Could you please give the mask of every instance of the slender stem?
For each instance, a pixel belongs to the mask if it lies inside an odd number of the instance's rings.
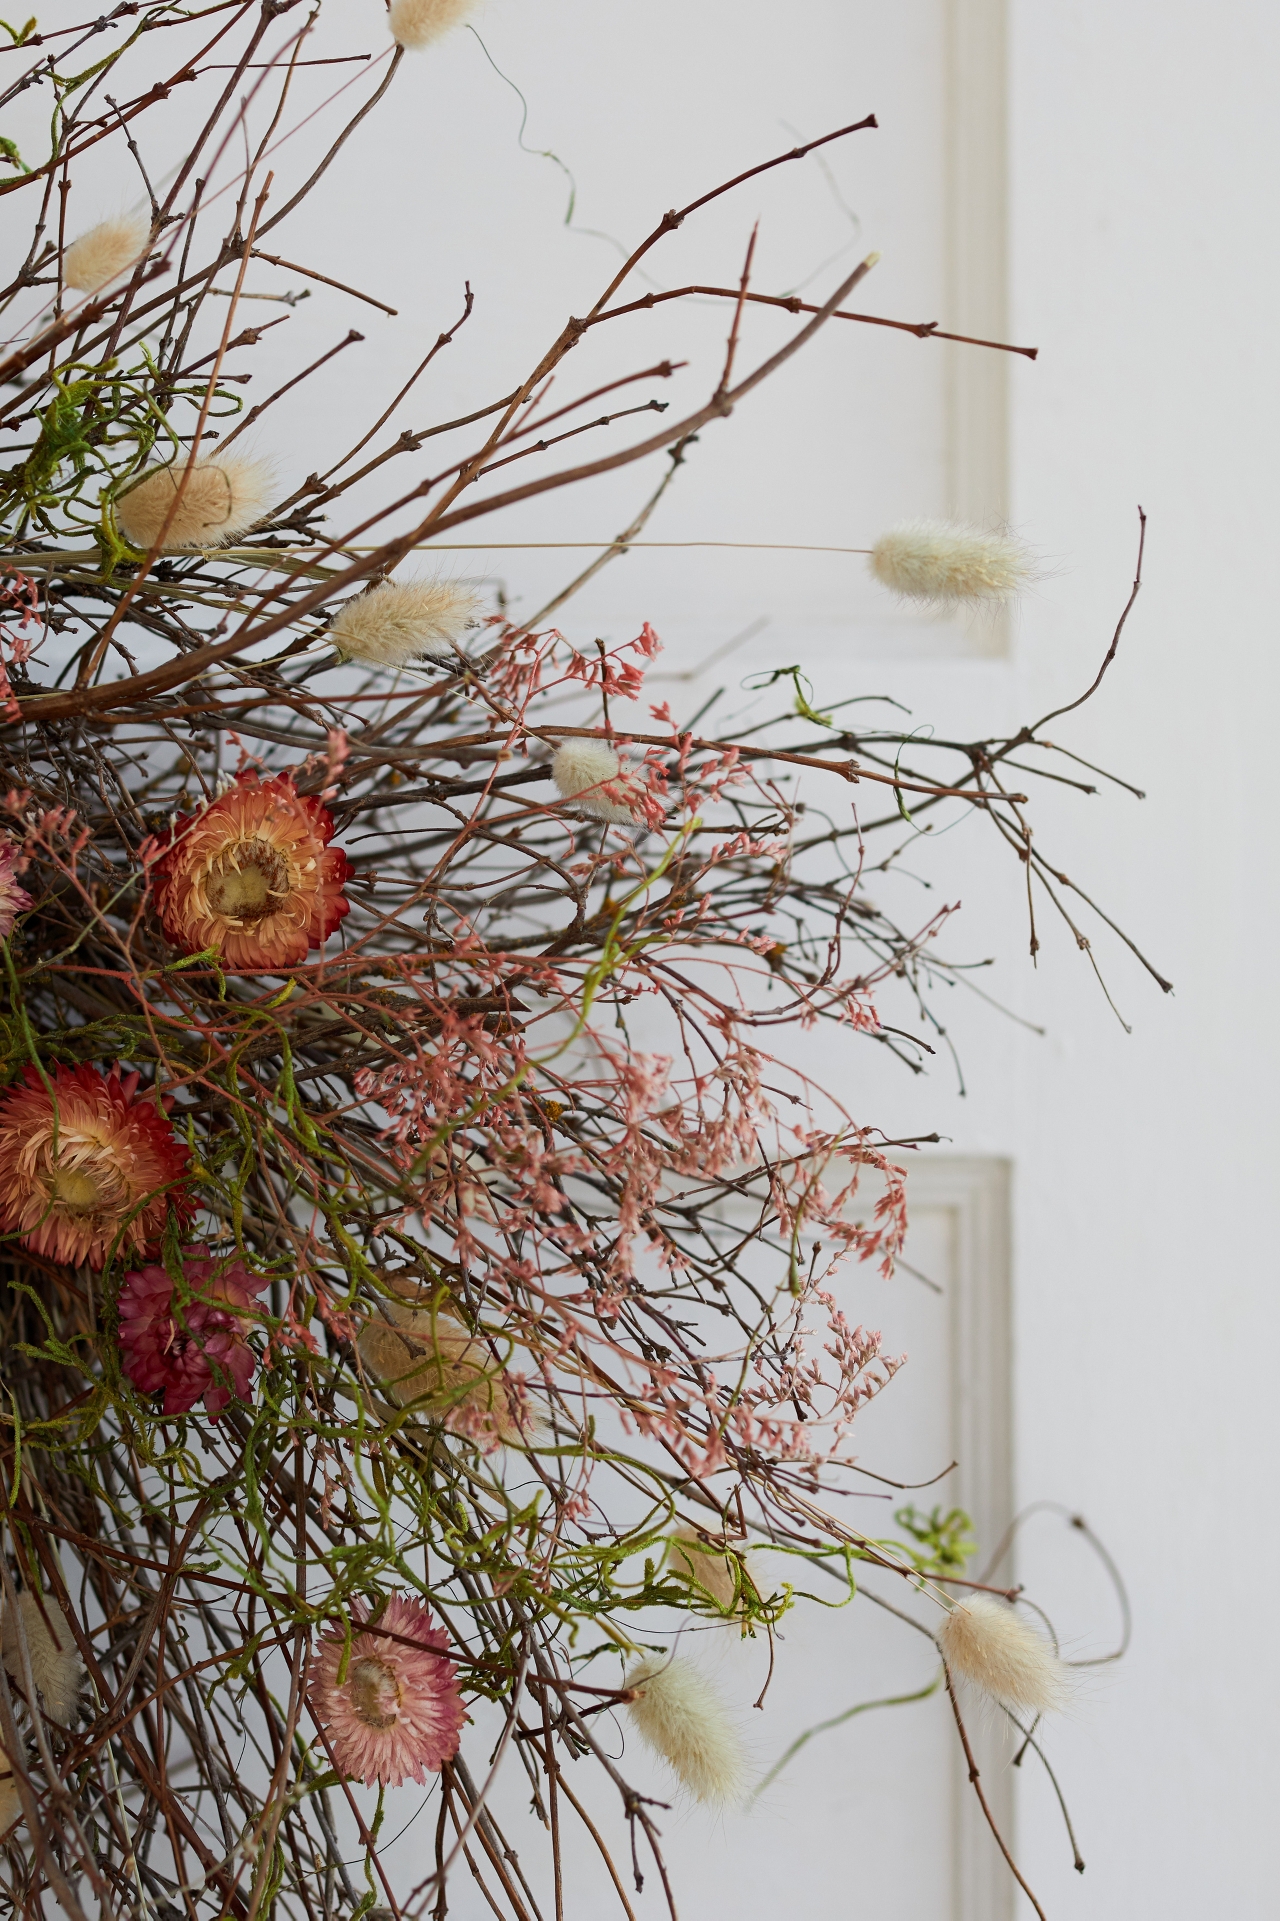
[[[968,1779],[973,1787],[985,1818],[1007,1864],[1041,1921],[1048,1921],[1045,1912],[1022,1874],[999,1829],[981,1784],[980,1774],[966,1728],[959,1707],[951,1672],[944,1661],[944,1670],[947,1691],[968,1768]]]

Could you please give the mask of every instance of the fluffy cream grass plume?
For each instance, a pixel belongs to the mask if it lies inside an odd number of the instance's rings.
[[[948,522],[921,520],[900,525],[881,536],[871,551],[869,567],[878,581],[902,597],[942,605],[981,600],[1003,600],[1015,593],[1031,578],[1032,562],[1028,550],[1010,534],[988,532]]]
[[[699,1801],[725,1804],[735,1798],[743,1786],[745,1763],[739,1739],[720,1696],[708,1678],[692,1663],[679,1657],[657,1656],[644,1659],[629,1672],[624,1686],[637,1693],[628,1710],[642,1739],[666,1761]]]
[[[372,1317],[365,1321],[358,1337],[358,1349],[368,1372],[397,1406],[410,1407],[418,1418],[443,1422],[479,1438],[511,1445],[523,1438],[512,1391],[485,1346],[449,1315],[396,1301],[383,1303],[388,1320]]]
[[[552,777],[562,798],[575,801],[581,810],[601,820],[612,822],[629,822],[635,820],[640,797],[635,777],[625,771],[618,754],[601,741],[589,739],[568,739],[559,747],[552,763]],[[635,796],[635,807],[604,792],[604,783],[612,785],[622,794]]]
[[[67,248],[63,264],[63,277],[67,286],[83,292],[94,293],[137,263],[150,239],[150,223],[139,215],[106,220],[86,231]]]
[[[17,1596],[17,1611],[6,1609],[0,1629],[0,1645],[6,1670],[21,1685],[25,1679],[17,1626],[20,1621],[33,1680],[49,1716],[63,1727],[73,1722],[84,1675],[83,1665],[72,1635],[55,1602],[48,1595],[41,1599],[28,1590]],[[5,1803],[0,1795],[0,1817]]]
[[[191,469],[168,527],[164,525],[182,481],[185,460],[151,470],[116,500],[115,513],[121,530],[136,549],[148,551],[164,531],[163,543],[166,548],[208,548],[224,544],[244,534],[264,518],[271,504],[271,470],[264,462],[231,457],[198,460]]]
[[[397,669],[423,659],[446,660],[460,644],[460,638],[479,607],[478,597],[468,590],[438,579],[399,583],[385,582],[344,603],[331,626],[330,638],[344,658]]]
[[[1021,1618],[1012,1607],[979,1594],[956,1604],[950,1611],[937,1638],[948,1668],[978,1685],[1006,1706],[1039,1715],[1063,1707],[1068,1693],[1065,1669],[1047,1639]]]
[[[413,50],[428,46],[456,26],[460,25],[473,10],[475,0],[392,0],[389,12],[389,26],[394,39],[403,48]]]
[[[706,1544],[694,1527],[684,1525],[672,1535],[668,1562],[676,1574],[702,1588],[724,1609],[732,1608],[737,1590],[736,1570],[737,1564],[733,1557]]]

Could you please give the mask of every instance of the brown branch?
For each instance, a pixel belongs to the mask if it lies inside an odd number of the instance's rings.
[[[118,121],[106,121],[90,139],[85,139],[65,153],[55,152],[48,161],[17,179],[0,184],[0,198],[70,163],[129,121],[168,97],[174,87],[197,80],[199,63],[218,41],[226,36],[243,17],[253,10],[255,0],[240,0],[235,19],[226,23],[215,36],[168,80],[155,83],[149,91],[118,111]],[[263,16],[250,50],[257,45],[270,23],[269,16],[263,8]],[[215,119],[233,90],[235,82],[234,76],[215,112]],[[171,192],[179,190],[186,171],[185,165]],[[234,7],[237,0],[227,0],[228,6]],[[236,72],[244,71],[243,66],[238,66]],[[215,6],[210,12],[221,11]]]
[[[0,362],[0,384],[8,384],[19,374],[67,338],[106,313],[128,290],[117,288],[112,292],[64,316]],[[169,272],[169,262],[157,260],[147,269],[140,284],[145,284]]]
[[[255,248],[251,256],[334,288],[369,304],[393,317],[398,317],[398,310],[363,292],[314,270],[299,265]]]
[[[130,684],[110,683],[57,695],[40,695],[23,703],[23,718],[45,720],[101,711],[176,687],[287,627],[347,587],[395,565],[429,535],[544,492],[627,465],[688,436],[712,420],[729,416],[737,402],[789,360],[821,327],[849,291],[864,277],[869,265],[864,261],[843,281],[827,304],[788,342],[727,393],[718,393],[692,416],[644,442],[591,463],[542,478],[452,513],[435,510],[424,521],[312,590],[292,606],[254,625],[251,615],[234,635],[132,678]],[[543,372],[542,366],[521,391],[529,391]]]
[[[611,424],[615,421],[645,412],[665,412],[669,403],[652,400],[637,406],[599,417],[548,439],[542,439],[499,460],[489,463],[477,471],[477,479],[531,455],[547,451],[569,439]]]
[[[655,229],[631,254],[595,304],[588,319],[588,325],[646,253],[664,236],[680,227],[688,216],[748,180],[781,165],[804,158],[812,151],[859,131],[877,129],[878,123],[874,114],[776,156],[770,160],[748,169],[689,203],[682,209],[669,211]]]
[[[261,229],[263,236],[280,224],[294,208],[304,200],[323,176],[351,135],[384,96],[394,81],[404,54],[404,49],[397,45],[391,58],[387,73],[377,88],[355,114],[305,183],[293,196]]]
[[[720,753],[736,752],[740,759],[771,759],[833,773],[856,785],[865,779],[904,791],[940,797],[965,798],[972,803],[984,805],[997,798],[1013,803],[1026,802],[1027,796],[1018,794],[987,795],[980,788],[948,787],[909,780],[871,770],[855,760],[838,761],[782,750],[698,737],[633,733],[629,732],[619,737],[622,743],[663,746],[675,751],[686,745],[696,750]],[[530,733],[547,740],[566,738],[600,738],[600,729],[547,726],[529,729]]]
[[[651,367],[613,380],[537,419],[528,421],[508,435],[508,443],[536,431],[541,431],[558,419],[621,387],[650,378],[670,378],[676,371],[688,366],[687,362],[673,362],[666,360]]]
[[[259,325],[247,328],[234,339],[229,341],[225,351],[229,352],[244,346],[255,346],[263,333],[291,319],[289,314]],[[202,367],[218,357],[219,349],[214,349],[189,366],[173,373],[170,377],[173,381],[189,378]]]
[[[651,293],[623,305],[593,316],[587,324],[592,325],[636,312],[651,309],[668,301],[693,296],[705,296],[747,301],[781,308],[793,314],[818,312],[819,308],[794,296],[772,296],[709,285],[695,284],[677,289]],[[936,322],[910,323],[883,317],[841,310],[830,317],[909,332],[919,338],[939,339],[985,347],[1037,360],[1039,349],[945,331]]]
[[[438,354],[447,346],[451,345],[456,335],[470,318],[474,308],[474,295],[469,280],[464,285],[464,305],[462,313],[449,329],[443,331],[392,401],[352,450],[322,476],[326,481],[366,446],[396,410]],[[482,415],[475,414],[462,421],[449,424],[453,426],[468,424]],[[331,497],[344,489],[331,489],[326,497]],[[448,430],[445,426],[430,430],[434,433]],[[508,403],[504,400],[495,404],[493,410]],[[348,480],[343,487],[354,483]]]
[[[1045,715],[1030,728],[1023,730],[1010,745],[1011,749],[1022,744],[1051,721],[1074,710],[1089,700],[1097,690],[1115,658],[1123,630],[1142,586],[1142,567],[1144,554],[1147,517],[1144,510],[1138,506],[1140,530],[1135,574],[1129,596],[1116,627],[1109,649],[1094,680],[1086,692],[1073,701]]]
[[[960,1711],[950,1670],[945,1660],[943,1664],[948,1695],[968,1768],[968,1777],[980,1804],[983,1814],[1007,1864],[1041,1921],[1047,1921],[1044,1911],[1022,1874],[997,1825],[981,1784],[980,1775],[970,1741]]]
[[[87,683],[106,656],[112,637],[163,549],[165,535],[176,517],[200,454],[200,447],[221,368],[228,347],[254,235],[261,212],[269,194],[273,176],[269,173],[255,206],[234,292],[230,301],[219,347],[206,387],[186,462],[163,521],[134,578],[124,592],[102,630],[94,647],[84,655],[77,677],[77,686],[87,693]]]
[[[648,522],[684,461],[686,443],[679,441],[671,451],[669,468],[659,485],[634,519],[596,559],[550,601],[538,610],[529,623],[532,628],[538,628],[610,562],[626,551]]]
[[[722,393],[727,391],[731,377],[737,350],[744,305],[749,296],[750,273],[759,231],[758,220],[752,230],[736,297],[732,326],[727,344],[725,363],[717,391]]]

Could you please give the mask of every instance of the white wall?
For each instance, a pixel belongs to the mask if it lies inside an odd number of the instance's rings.
[[[1011,1],[1012,332],[1043,347],[1033,378],[1014,383],[1011,518],[1050,555],[1054,569],[1018,617],[1012,663],[912,667],[906,681],[931,714],[1031,718],[1084,691],[1103,655],[1132,577],[1139,501],[1150,515],[1146,584],[1104,693],[1048,735],[1146,789],[1149,798],[1042,796],[1035,812],[1044,851],[1117,916],[1176,985],[1166,1000],[1087,914],[1085,924],[1132,1036],[1108,1013],[1085,959],[1039,908],[1045,950],[1032,976],[1018,891],[975,851],[958,863],[965,906],[949,946],[1008,955],[996,974],[1010,1005],[1050,1029],[1043,1041],[961,1005],[952,1024],[971,1084],[968,1097],[880,1078],[865,1110],[904,1133],[938,1124],[965,1151],[1009,1154],[1015,1163],[1016,1463],[1020,1499],[1054,1498],[1082,1511],[1123,1562],[1136,1617],[1130,1658],[1090,1680],[1051,1745],[1089,1867],[1074,1874],[1051,1797],[1031,1770],[1020,1788],[1019,1854],[1053,1921],[1275,1913],[1271,1836],[1280,1778],[1272,1721],[1280,1680],[1273,1602],[1278,1556],[1271,1506],[1277,1448],[1276,1149],[1276,817],[1270,791],[1278,678],[1274,570],[1278,385],[1270,322],[1277,277],[1270,235],[1279,155],[1273,93],[1280,15],[1254,0],[1218,6]],[[1019,1569],[1080,1653],[1104,1650],[1112,1618],[1103,1581],[1061,1523],[1046,1516],[1028,1529]]]
[[[331,296],[312,297],[269,349],[317,355],[349,324],[367,333],[317,410],[312,389],[299,390],[274,419],[301,461],[319,457],[348,425],[360,432],[374,404],[460,311],[464,280],[475,289],[476,313],[404,408],[401,424],[422,425],[495,397],[535,364],[570,314],[588,309],[628,250],[675,206],[791,144],[863,117],[877,100],[882,131],[854,136],[801,166],[783,168],[698,214],[650,255],[625,298],[694,281],[735,285],[753,222],[761,220],[753,284],[764,292],[831,290],[866,251],[885,255],[853,305],[912,320],[937,318],[944,306],[945,0],[916,0],[898,9],[803,0],[779,32],[764,11],[656,0],[642,12],[580,0],[486,0],[474,18],[491,56],[529,100],[526,148],[555,150],[576,179],[574,229],[566,228],[567,178],[552,161],[519,150],[520,105],[468,31],[407,62],[378,130],[288,224],[284,255],[308,264],[341,251],[343,274],[401,309],[396,322]],[[945,505],[946,350],[901,333],[837,326],[741,408],[727,430],[704,432],[648,536],[866,545],[884,520]],[[669,643],[705,652],[752,621],[769,620],[772,647],[938,648],[938,624],[891,605],[848,558],[686,552],[632,555],[625,613],[616,586],[588,589],[574,609],[580,623],[611,634],[638,599]],[[671,380],[630,389],[606,408],[657,395],[678,414],[702,403],[717,379],[729,318],[724,302],[690,301],[614,323],[587,338],[557,376],[552,408],[618,374],[669,358],[693,363]],[[609,538],[626,524],[665,471],[663,458],[596,483],[589,494],[533,501],[457,536],[470,542]],[[504,580],[517,610],[530,616],[587,558],[494,550],[450,562]],[[323,19],[324,48],[383,45],[377,0]],[[757,308],[747,315],[743,367],[783,344],[795,322]],[[640,420],[573,443],[554,458],[586,458],[655,423]],[[440,442],[395,470],[429,472]],[[263,267],[256,286],[301,285]]]
[[[1014,2],[1012,47],[1013,316],[1047,351],[1015,400],[1014,513],[1041,528],[1067,562],[1027,614],[1017,660],[1022,708],[1047,707],[1088,681],[1131,572],[1135,500],[1151,514],[1147,584],[1110,689],[1062,733],[1077,751],[1131,776],[1151,797],[1079,808],[1063,864],[1113,902],[1177,986],[1170,1003],[1112,964],[1136,1033],[1128,1040],[1093,998],[1083,968],[1055,960],[1038,996],[1061,1040],[1023,1051],[1016,1084],[985,1088],[969,1137],[1017,1152],[1019,1453],[1022,1490],[1079,1503],[1124,1556],[1138,1620],[1132,1655],[1057,1738],[1091,1862],[1084,1886],[1063,1865],[1046,1799],[1025,1797],[1022,1846],[1057,1916],[1259,1916],[1276,1911],[1269,1834],[1280,1783],[1272,1718],[1280,1676],[1274,1620],[1276,1534],[1267,1517],[1277,1445],[1275,1244],[1276,850],[1270,723],[1278,692],[1273,584],[1278,384],[1268,325],[1278,274],[1268,246],[1279,154],[1272,82],[1280,53],[1280,15],[1257,0],[1217,6]]]

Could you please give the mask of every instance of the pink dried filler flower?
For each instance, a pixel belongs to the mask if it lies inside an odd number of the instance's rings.
[[[184,1260],[184,1282],[191,1298],[174,1302],[174,1281],[162,1265],[149,1265],[126,1276],[119,1298],[120,1343],[125,1374],[142,1393],[164,1390],[163,1413],[170,1416],[189,1412],[202,1398],[207,1412],[216,1417],[234,1394],[247,1400],[257,1359],[245,1336],[255,1297],[269,1284],[268,1277],[252,1274],[239,1261],[221,1268],[212,1260],[187,1256]]]
[[[407,1778],[421,1784],[457,1752],[465,1714],[453,1662],[446,1658],[447,1634],[432,1625],[428,1609],[415,1599],[392,1595],[371,1626],[366,1627],[368,1608],[358,1599],[351,1608],[353,1632],[349,1646],[342,1627],[322,1637],[308,1673],[308,1701],[316,1717],[328,1734],[335,1764],[342,1772],[362,1779],[366,1785],[401,1785]]]
[[[16,882],[18,854],[13,842],[5,837],[0,837],[0,938],[8,938],[13,929],[17,915],[32,906],[32,898]]]

